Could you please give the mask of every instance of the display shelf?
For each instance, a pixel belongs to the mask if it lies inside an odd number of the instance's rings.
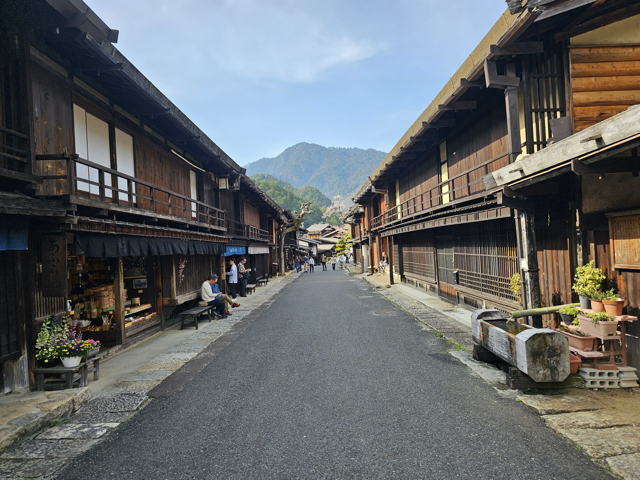
[[[150,309],[153,306],[150,304],[144,304],[146,305],[141,305],[138,307],[134,309],[131,309],[131,311],[125,313],[125,317],[127,317],[140,312]]]
[[[147,275],[140,275],[138,276],[133,276],[123,277],[123,279],[130,279],[147,278]]]
[[[129,338],[146,329],[151,328],[158,325],[160,321],[160,315],[154,315],[156,316],[147,319],[136,322],[130,323],[125,326],[125,338]]]

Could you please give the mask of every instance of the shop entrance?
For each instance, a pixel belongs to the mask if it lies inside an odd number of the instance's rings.
[[[438,275],[439,293],[440,295],[449,299],[456,300],[456,292],[454,278],[455,265],[454,261],[453,240],[452,236],[444,236],[442,237],[436,237],[437,262],[438,270]]]

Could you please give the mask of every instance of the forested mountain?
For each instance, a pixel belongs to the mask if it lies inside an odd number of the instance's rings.
[[[275,158],[264,158],[246,165],[247,175],[252,176],[259,173],[269,174],[280,179],[284,179],[294,187],[299,188],[307,185],[319,189],[323,194],[332,199],[335,195],[340,195],[350,200],[367,179],[367,175],[377,167],[385,157],[386,153],[371,149],[345,148],[325,147],[318,145],[306,143],[301,143],[288,148]]]
[[[316,188],[306,185],[296,189],[290,183],[267,174],[255,174],[250,177],[256,184],[260,188],[264,191],[277,203],[282,207],[295,211],[301,212],[301,203],[306,202],[311,202],[311,209],[313,213],[305,216],[305,225],[308,226],[317,223],[328,223],[339,226],[341,222],[338,216],[334,214],[325,219],[322,218],[323,213],[332,202]]]

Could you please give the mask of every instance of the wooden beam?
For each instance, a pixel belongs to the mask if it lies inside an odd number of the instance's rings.
[[[118,345],[122,345],[125,340],[125,324],[124,307],[125,309],[124,300],[124,288],[123,265],[122,258],[118,257],[116,263],[114,283],[114,295],[115,299],[114,316],[115,323],[116,343]]]
[[[453,102],[447,105],[443,104],[438,105],[438,110],[443,111],[449,111],[468,110],[472,110],[477,108],[477,101],[466,101],[464,102]]]
[[[467,78],[462,78],[460,82],[461,82],[461,86],[467,88],[485,88],[486,86],[485,82],[481,81],[472,81],[465,79]]]
[[[522,145],[519,118],[519,110],[518,91],[516,86],[510,86],[505,89],[505,102],[507,118],[508,135],[510,151],[510,161],[514,162],[516,158],[522,151]],[[516,75],[516,68],[514,62],[506,65],[506,78],[510,79],[512,78],[519,79]]]
[[[516,199],[506,195],[502,190],[497,193],[497,201],[498,205],[509,207],[516,210],[534,212],[535,210],[535,205],[521,200]]]
[[[445,120],[439,120],[435,122],[430,123],[426,122],[422,122],[423,128],[426,129],[450,128],[455,126],[455,119],[447,119]]]
[[[489,88],[495,88],[502,89],[509,86],[518,87],[520,83],[520,79],[516,76],[498,75],[497,70],[497,65],[495,61],[485,60],[484,64],[486,87]]]
[[[415,143],[422,142],[422,143],[426,143],[436,141],[440,139],[440,137],[436,135],[430,134],[426,134],[418,137],[410,137],[410,140]]]
[[[500,47],[497,45],[490,45],[490,54],[494,56],[505,56],[544,53],[544,44],[541,42],[526,42],[516,43],[506,47]]]
[[[620,158],[609,158],[607,162],[603,162],[593,163],[586,165],[576,158],[571,161],[571,168],[574,173],[579,176],[591,174],[603,176],[609,173],[629,173],[640,172],[640,159],[631,157],[624,157]]]
[[[0,168],[0,177],[8,178],[14,181],[18,181],[23,182],[40,184],[44,182],[42,179],[36,176],[26,173],[18,172],[4,168]]]

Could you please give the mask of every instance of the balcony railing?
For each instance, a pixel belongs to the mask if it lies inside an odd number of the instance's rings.
[[[37,155],[36,160],[42,161],[61,160],[67,160],[67,175],[43,176],[42,179],[55,181],[66,180],[65,188],[60,189],[60,193],[68,194],[70,203],[89,205],[99,205],[103,208],[121,211],[134,214],[145,214],[153,211],[153,216],[170,220],[187,220],[223,229],[225,225],[225,212],[207,204],[161,187],[89,161],[72,155]]]
[[[247,225],[228,219],[226,221],[227,229],[227,233],[232,236],[249,238],[249,239],[261,241],[268,242],[271,238],[268,231],[259,228],[251,225]]]
[[[374,217],[371,221],[371,229],[377,229],[394,222],[424,212],[441,205],[468,197],[472,197],[485,191],[485,187],[482,177],[496,168],[490,168],[492,163],[507,160],[508,164],[508,153],[503,153],[485,162],[459,174],[453,176],[449,179],[436,185],[396,206],[390,208],[381,215]],[[500,164],[498,168],[505,166]]]
[[[26,134],[0,126],[0,176],[6,177],[17,180],[32,182],[41,180],[30,174],[30,163],[29,138]]]

